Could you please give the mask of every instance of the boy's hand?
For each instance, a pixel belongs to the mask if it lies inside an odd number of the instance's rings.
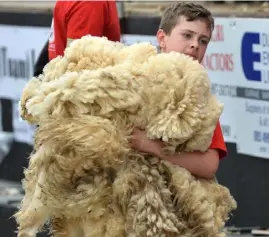
[[[132,138],[130,144],[132,148],[138,150],[138,151],[146,153],[159,157],[161,156],[163,144],[162,141],[158,140],[152,140],[148,138],[147,139],[146,132],[143,130],[138,129],[140,128],[135,128],[133,131]]]

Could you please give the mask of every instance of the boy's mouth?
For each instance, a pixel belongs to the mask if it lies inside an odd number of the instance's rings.
[[[197,60],[197,59],[196,55],[192,54],[185,54],[191,57],[195,60]]]

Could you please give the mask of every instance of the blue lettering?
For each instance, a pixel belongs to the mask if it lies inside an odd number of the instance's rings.
[[[260,147],[260,152],[267,152],[267,148],[265,147]]]
[[[260,42],[260,34],[258,33],[246,32],[243,37],[242,41],[241,50],[241,56],[243,71],[247,79],[253,81],[261,81],[261,72],[259,71],[254,70],[254,62],[259,62],[261,61],[261,57],[260,53],[253,52],[253,44],[259,44]]]
[[[262,135],[260,131],[254,131],[254,141],[259,142],[263,141],[262,140]]]
[[[265,143],[269,143],[269,133],[265,132],[263,134],[263,140]]]

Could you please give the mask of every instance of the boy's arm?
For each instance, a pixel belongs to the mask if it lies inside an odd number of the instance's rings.
[[[218,151],[215,149],[210,149],[204,153],[198,152],[185,152],[175,155],[171,156],[167,156],[161,153],[159,153],[158,157],[162,159],[170,162],[175,165],[179,165],[179,166],[184,168],[194,175],[202,178],[211,179],[215,176],[216,173],[219,165],[219,158]]]
[[[133,137],[131,142],[131,146],[135,149],[154,155],[162,159],[170,162],[175,165],[178,165],[190,171],[193,175],[198,176],[204,178],[210,179],[214,177],[218,169],[220,156],[219,149],[214,143],[214,138],[215,134],[214,134],[211,146],[209,150],[203,153],[201,152],[194,152],[190,153],[184,152],[176,155],[170,156],[165,155],[162,151],[162,142],[158,140],[151,140],[146,137],[146,132],[138,129],[135,129],[133,133]]]

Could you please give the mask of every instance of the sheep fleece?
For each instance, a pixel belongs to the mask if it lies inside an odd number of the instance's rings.
[[[65,51],[64,56],[59,56],[48,63],[45,67],[42,74],[28,82],[23,91],[20,102],[20,114],[23,119],[38,126],[34,138],[34,148],[29,160],[29,164],[24,173],[23,186],[26,193],[15,216],[18,224],[18,237],[34,237],[48,221],[51,231],[55,237],[216,237],[225,236],[223,228],[232,210],[236,208],[236,203],[227,188],[217,183],[216,179],[208,180],[195,177],[185,169],[153,156],[141,153],[130,148],[128,142],[134,127],[139,127],[145,130],[149,138],[162,140],[165,144],[163,150],[168,154],[196,151],[205,152],[210,145],[214,130],[224,107],[211,93],[211,85],[206,71],[198,62],[187,56],[176,52],[166,53],[158,53],[157,48],[149,43],[139,43],[128,46],[118,42],[112,42],[103,37],[94,37],[89,35],[73,42]]]

